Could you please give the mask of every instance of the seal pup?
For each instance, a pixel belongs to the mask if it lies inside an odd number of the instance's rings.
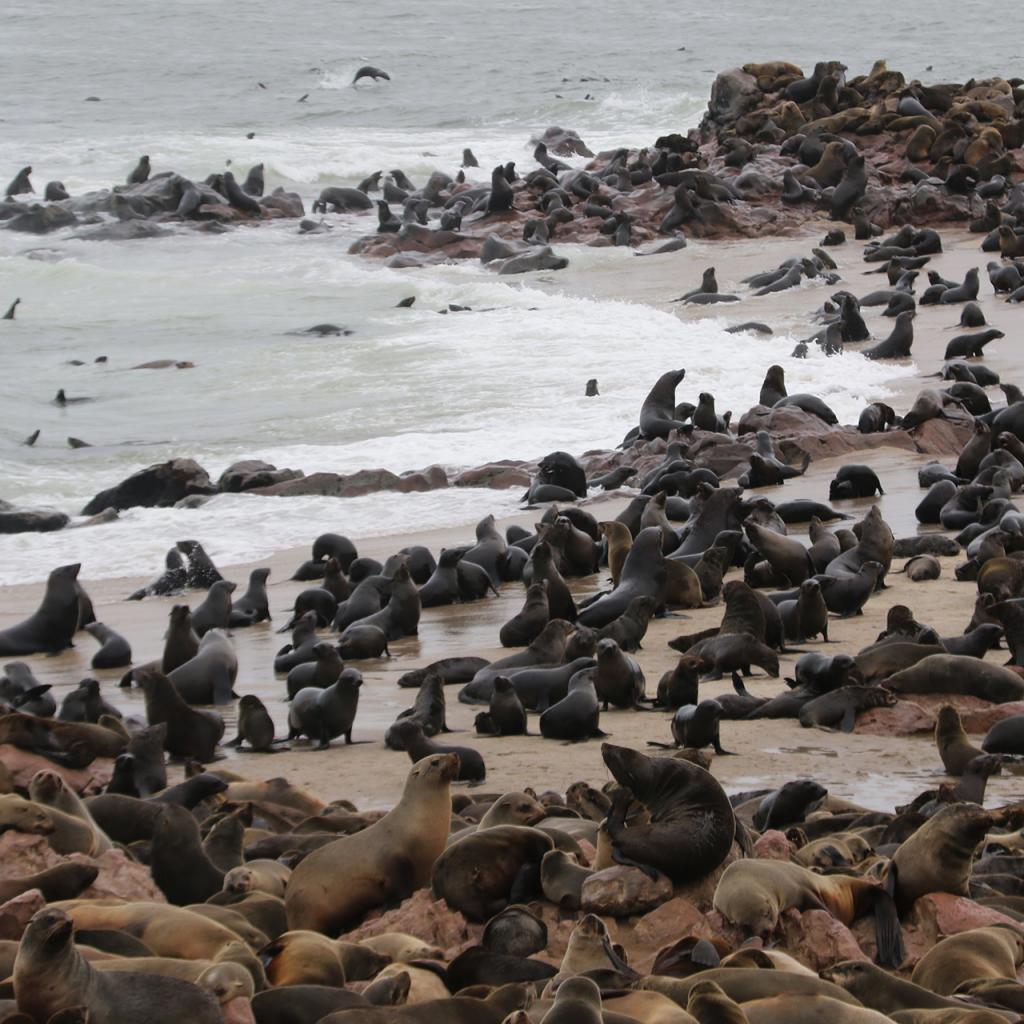
[[[289,927],[335,935],[353,926],[364,913],[390,901],[403,899],[429,884],[434,863],[444,850],[449,836],[451,815],[450,783],[458,774],[459,760],[456,754],[433,755],[412,766],[399,803],[383,817],[360,832],[338,839],[309,854],[295,867],[286,890],[285,902]]]
[[[250,749],[256,752],[271,753],[275,752],[275,729],[273,721],[263,702],[256,695],[246,694],[241,697],[238,707],[237,736],[226,745],[239,748],[243,742],[247,743]]]

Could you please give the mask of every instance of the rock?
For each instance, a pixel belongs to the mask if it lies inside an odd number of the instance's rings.
[[[633,933],[636,941],[643,946],[657,949],[687,935],[696,935],[710,939],[714,933],[705,915],[683,897],[674,897],[643,916],[636,924]]]
[[[0,500],[0,534],[11,534],[29,532],[51,532],[64,528],[70,521],[68,516],[54,509],[44,508],[19,508],[6,501]]]
[[[300,479],[305,475],[302,471],[287,469],[279,470],[274,466],[260,460],[244,460],[235,463],[224,470],[217,482],[217,486],[220,491],[228,493],[238,493],[260,487],[265,487],[295,479]]]
[[[27,790],[29,783],[36,772],[45,769],[57,772],[76,793],[89,795],[101,792],[111,780],[113,769],[113,760],[108,758],[97,758],[88,767],[81,769],[73,769],[56,764],[40,755],[20,749],[10,744],[0,744],[0,763],[7,769],[15,785],[20,789]]]
[[[893,707],[872,708],[858,715],[854,731],[861,734],[872,735],[901,736],[934,731],[935,723],[935,714],[910,701],[901,700]]]
[[[547,147],[549,154],[555,154],[561,156],[568,156],[577,155],[587,157],[594,157],[593,153],[586,145],[576,131],[555,126],[549,126],[539,138],[531,138],[529,144],[532,148],[542,141]]]
[[[6,221],[6,226],[11,230],[37,234],[42,234],[75,224],[77,220],[75,214],[56,204],[43,205],[39,204],[34,204]]]
[[[968,898],[937,891],[922,897],[915,902],[905,923],[907,927],[916,929],[927,939],[929,946],[948,936],[976,928],[999,924],[1007,924],[1016,928],[1016,923],[1010,918],[994,909],[979,904]]]
[[[984,734],[996,723],[1008,717],[1024,714],[1024,702],[1010,702],[998,705],[980,698],[967,695],[937,694],[915,694],[912,702],[935,717],[941,707],[948,704],[956,708],[961,717],[961,721],[966,732]]]
[[[383,469],[361,470],[348,475],[329,473],[318,473],[263,487],[252,488],[251,493],[276,496],[316,495],[339,497],[352,497],[387,490],[404,492],[440,489],[448,486],[447,476],[440,466],[432,466],[423,471],[399,475]]]
[[[434,900],[428,889],[420,889],[398,907],[366,921],[356,929],[341,937],[348,941],[357,942],[364,938],[383,934],[393,931],[412,935],[431,945],[444,949],[454,948],[471,941],[477,942],[482,934],[483,926],[471,924],[458,912],[451,909],[444,900]]]
[[[32,889],[13,898],[0,906],[0,939],[19,941],[28,923],[33,916],[47,904],[43,895],[38,889]]]
[[[286,217],[299,218],[304,216],[305,210],[301,197],[295,192],[287,192],[280,186],[267,196],[262,197],[259,201],[262,206],[281,213]]]
[[[209,476],[201,466],[192,459],[182,458],[151,466],[139,471],[113,487],[98,494],[82,510],[82,515],[93,515],[110,508],[121,510],[133,507],[168,507],[190,494],[208,494],[214,492]]]
[[[520,489],[529,486],[531,481],[530,473],[525,469],[513,464],[492,463],[487,465],[466,470],[456,476],[452,483],[456,487],[487,487],[493,489]]]
[[[592,874],[584,881],[582,889],[581,908],[585,912],[616,917],[625,917],[647,913],[673,897],[672,881],[660,873],[655,881],[638,868],[617,865]]]
[[[75,237],[84,240],[98,241],[117,240],[134,240],[147,239],[169,235],[173,233],[155,223],[144,220],[131,220],[122,222],[101,225],[76,232]]]
[[[99,873],[91,886],[82,893],[80,898],[93,899],[115,898],[129,901],[166,902],[165,898],[154,882],[148,867],[132,859],[120,849],[112,848],[95,857],[77,853],[63,856],[54,851],[45,837],[9,831],[0,836],[0,860],[2,860],[4,877],[23,877],[40,872],[69,861],[74,861],[96,867]]]
[[[744,114],[758,106],[764,100],[755,78],[738,67],[718,74],[712,86],[708,109],[708,117],[722,126],[732,124]]]
[[[770,829],[763,833],[753,846],[753,854],[755,858],[789,861],[795,851],[793,845],[781,831]]]
[[[924,422],[912,431],[915,446],[920,453],[927,455],[941,456],[958,454],[973,434],[973,425],[965,419],[936,418]]]
[[[798,911],[790,909],[783,912],[780,921],[783,937],[781,944],[786,951],[816,972],[843,960],[867,960],[854,935],[848,928],[826,911],[822,910]]]

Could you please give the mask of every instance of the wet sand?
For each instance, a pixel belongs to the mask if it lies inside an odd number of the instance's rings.
[[[398,797],[408,768],[408,755],[386,749],[382,732],[416,694],[394,685],[400,674],[443,657],[466,654],[495,659],[511,652],[496,646],[498,628],[522,606],[522,585],[504,584],[499,598],[423,613],[419,636],[390,645],[393,658],[351,663],[363,672],[364,681],[351,749],[336,741],[326,753],[299,744],[272,756],[225,751],[223,766],[258,779],[283,775],[329,799],[344,797],[366,807],[389,806]],[[722,743],[738,756],[716,758],[713,770],[730,792],[806,777],[817,778],[836,795],[887,810],[943,778],[931,737],[883,737],[802,729],[795,720],[722,723]],[[808,253],[826,231],[801,239],[769,239],[756,243],[694,243],[684,252],[640,260],[633,273],[569,270],[551,279],[553,288],[662,305],[689,319],[707,315],[707,309],[666,305],[670,299],[697,284],[703,266],[717,265],[721,290],[732,290],[742,276],[774,266],[789,256]],[[446,690],[451,742],[477,746],[487,762],[488,776],[482,790],[500,792],[527,786],[563,789],[578,778],[600,784],[608,778],[596,742],[570,746],[533,737],[476,738],[471,725],[478,708],[458,704],[455,685]],[[871,599],[864,617],[829,622],[832,643],[810,642],[801,649],[853,653],[876,638],[891,604],[904,603],[943,636],[961,632],[972,615],[975,585],[955,582],[951,570],[959,559],[944,559],[941,580],[916,585],[893,573],[889,589]],[[289,637],[277,633],[302,585],[287,580],[309,549],[281,551],[269,560],[273,623],[233,632],[240,665],[237,693],[256,693],[267,704],[282,736],[287,729],[284,679],[273,677],[272,658]],[[828,481],[844,461],[865,461],[875,468],[886,491],[880,508],[898,538],[918,531],[912,510],[920,499],[915,467],[928,460],[897,449],[878,449],[859,458],[815,461],[806,476],[760,492],[777,501],[809,496],[825,501]],[[861,294],[887,286],[884,275],[860,276],[874,266],[862,262],[862,244],[852,242],[829,251],[839,264],[843,282],[834,288],[814,285],[712,311],[728,323],[759,319],[800,339],[816,330],[808,315],[839,287]],[[84,582],[99,617],[131,640],[136,664],[159,656],[168,612],[175,603],[199,604],[202,593],[128,603],[123,597],[158,574],[156,566],[141,578]],[[990,257],[979,250],[980,236],[943,232],[948,251],[928,266],[957,281],[970,266],[982,267],[981,305],[989,321],[1011,336],[992,345],[986,363],[1011,381],[1021,381],[1021,360],[1013,350],[1012,329],[1017,310],[993,299],[983,268]],[[88,665],[97,645],[82,633],[74,649],[54,658],[27,658],[40,680],[53,683],[58,699],[87,674],[100,678],[105,694],[128,714],[145,717],[141,693],[116,688],[121,671],[93,673]],[[720,606],[672,615],[652,624],[638,656],[651,692],[677,658],[665,641],[719,623]],[[922,375],[937,370],[961,306],[921,308],[915,327],[914,356]],[[648,741],[670,741],[669,714],[614,711],[602,715],[601,726],[617,743],[643,748]],[[472,526],[403,536],[353,537],[360,553],[381,559],[409,543],[425,544],[433,551],[472,540]],[[0,589],[0,629],[17,622],[36,606],[43,587],[30,584]],[[918,390],[936,382],[912,376],[895,383],[897,412],[906,410]],[[586,506],[598,519],[615,517],[629,496],[590,498]],[[747,685],[758,696],[778,693],[786,684],[757,673]],[[571,583],[578,598],[608,585],[607,573]],[[988,791],[995,802],[1016,789],[1014,776],[992,778]],[[868,309],[864,315],[876,339],[886,336],[893,322]],[[252,565],[218,566],[242,590]],[[702,696],[712,697],[731,688],[728,680],[702,684]],[[535,523],[541,510],[529,510],[498,525]],[[336,519],[321,528],[344,533],[344,502],[339,500]],[[872,502],[863,500],[834,506],[859,517]],[[793,340],[751,338],[751,345],[778,345],[788,352]],[[220,709],[227,720],[226,738],[233,736],[234,707]],[[795,655],[782,658],[782,676],[790,674]],[[750,381],[752,403],[761,384]],[[1005,652],[992,652],[993,660],[1005,660]]]

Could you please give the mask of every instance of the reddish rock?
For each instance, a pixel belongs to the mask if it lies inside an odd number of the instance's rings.
[[[672,898],[672,883],[666,876],[660,875],[654,880],[637,868],[617,865],[592,874],[583,882],[581,904],[582,911],[603,915],[622,917],[644,914]]]
[[[102,792],[110,781],[113,770],[113,760],[108,758],[98,758],[84,769],[71,769],[57,764],[39,755],[22,750],[10,744],[0,744],[0,761],[9,772],[17,788],[26,789],[33,776],[40,770],[45,769],[54,771],[61,775],[65,782],[78,793],[88,795]]]
[[[794,846],[781,831],[770,829],[763,833],[753,846],[753,854],[755,858],[789,861],[795,851]]]
[[[1008,924],[1016,927],[1016,923],[1010,918],[994,909],[981,905],[968,898],[942,892],[935,892],[919,898],[914,904],[905,921],[906,928],[916,929],[919,934],[929,945],[933,945],[941,939],[964,931],[996,924]]]
[[[901,700],[893,707],[872,708],[857,716],[854,732],[869,735],[900,736],[934,731],[935,723],[935,714],[914,702]]]
[[[704,938],[710,938],[715,934],[707,918],[693,904],[681,897],[675,897],[646,914],[637,922],[633,931],[633,940],[640,945],[656,949],[689,935],[697,935]]]
[[[18,941],[33,915],[47,905],[43,895],[38,889],[32,889],[0,905],[0,939]]]
[[[790,909],[781,914],[780,925],[783,937],[781,944],[788,953],[816,972],[843,960],[867,960],[854,935],[848,928],[826,911],[816,910],[801,912]]]
[[[523,463],[505,462],[496,462],[465,470],[458,474],[452,482],[454,487],[489,487],[495,489],[529,487],[531,480],[531,473]]]
[[[248,493],[272,496],[287,496],[316,495],[338,497],[354,497],[386,490],[392,490],[401,492],[431,490],[448,486],[447,476],[440,467],[433,466],[424,471],[410,473],[400,476],[383,469],[360,470],[349,475],[322,472],[264,487],[253,488]]]
[[[404,901],[399,907],[367,920],[358,928],[341,937],[349,941],[353,941],[394,931],[410,934],[432,945],[445,949],[457,948],[470,942],[479,941],[483,928],[467,921],[462,914],[451,909],[444,900],[435,900],[428,889],[421,889]]]
[[[941,456],[960,452],[973,433],[973,427],[967,419],[942,418],[927,420],[912,431],[915,446],[921,454]],[[947,416],[954,415],[951,411]]]

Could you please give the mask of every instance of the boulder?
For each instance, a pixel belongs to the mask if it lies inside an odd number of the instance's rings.
[[[730,125],[746,113],[755,109],[764,99],[755,77],[737,67],[718,74],[712,86],[711,95],[708,106],[708,118],[720,125]]]
[[[103,791],[112,778],[113,760],[109,758],[98,758],[85,768],[79,769],[70,768],[57,764],[38,754],[20,749],[11,744],[0,744],[0,762],[17,788],[26,790],[33,776],[40,770],[47,769],[60,774],[64,781],[79,794],[90,795]]]
[[[17,214],[6,221],[6,226],[11,230],[37,234],[43,234],[78,223],[75,214],[56,204],[43,205],[39,204],[34,204],[21,213]]]
[[[169,235],[173,232],[151,221],[141,220],[131,220],[92,227],[76,232],[75,237],[82,240],[101,241],[116,240],[121,241],[147,239]]]
[[[755,858],[789,861],[795,851],[794,846],[781,831],[771,829],[764,832],[753,845],[753,854]]]
[[[914,702],[901,700],[893,707],[872,708],[858,715],[854,729],[857,733],[869,735],[901,736],[934,731],[935,724],[935,714]]]
[[[994,909],[979,904],[968,898],[943,892],[935,892],[919,898],[914,904],[905,922],[906,927],[917,929],[931,946],[943,938],[968,930],[1000,924],[1018,927],[1014,920]]]
[[[812,910],[801,912],[790,909],[783,912],[780,921],[783,937],[781,944],[785,951],[816,972],[843,960],[867,960],[854,935],[848,928],[825,910]]]
[[[400,932],[412,935],[431,945],[444,949],[458,947],[468,942],[478,942],[484,926],[471,924],[461,913],[451,909],[444,900],[434,900],[429,889],[424,888],[417,891],[398,907],[366,920],[356,929],[340,938],[357,943],[361,939],[393,932]]]
[[[70,521],[68,516],[54,509],[44,508],[20,508],[0,499],[0,534],[11,534],[29,532],[51,532],[64,528]]]
[[[278,212],[287,217],[297,218],[304,217],[305,209],[301,198],[297,193],[285,191],[280,185],[269,195],[262,197],[259,201],[262,206]]]
[[[134,507],[169,507],[190,494],[209,494],[214,492],[209,476],[203,468],[192,459],[181,458],[154,465],[139,471],[113,487],[99,493],[83,509],[81,514],[91,516],[110,508],[121,510]]]
[[[488,487],[493,489],[520,488],[529,486],[531,478],[527,469],[523,468],[524,464],[503,461],[465,470],[458,474],[451,483],[456,487]]]
[[[440,489],[448,486],[447,476],[440,466],[432,466],[421,472],[408,473],[399,476],[385,469],[362,470],[347,475],[331,473],[316,473],[279,483],[250,489],[251,493],[276,496],[318,495],[337,497],[353,497],[385,490],[404,492]]]
[[[633,934],[636,942],[643,946],[655,949],[676,941],[683,935],[696,935],[705,938],[712,938],[714,933],[705,915],[683,897],[674,897],[646,914],[636,923]]]
[[[1006,718],[1024,714],[1024,702],[1010,702],[1003,704],[995,704],[977,697],[959,694],[914,694],[912,702],[935,717],[941,707],[948,704],[954,707],[960,715],[965,732],[984,734],[996,723]]]
[[[13,898],[0,906],[0,939],[18,941],[32,917],[47,904],[43,895],[38,889],[32,889]]]
[[[671,880],[659,873],[656,879],[652,879],[643,871],[634,867],[618,865],[596,872],[584,880],[580,907],[586,912],[615,917],[626,917],[647,913],[673,897],[673,890]]]
[[[276,466],[259,460],[244,460],[235,463],[224,470],[217,482],[217,486],[220,491],[228,493],[238,493],[260,487],[265,487],[295,479],[301,479],[305,474],[301,471],[288,469],[278,470]]]

